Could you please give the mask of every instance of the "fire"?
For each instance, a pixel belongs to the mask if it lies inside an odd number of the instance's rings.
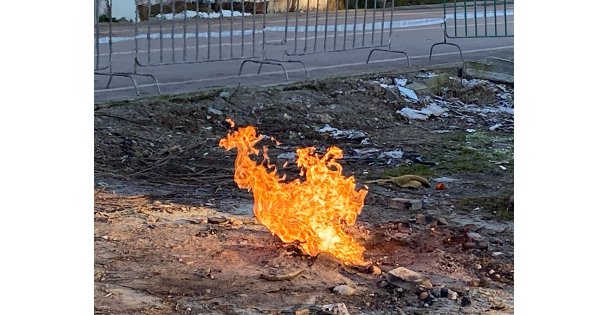
[[[324,155],[315,154],[315,147],[297,148],[297,165],[300,169],[300,176],[305,176],[305,180],[296,179],[286,183],[284,175],[281,179],[277,174],[276,168],[270,164],[266,146],[262,150],[264,163],[258,164],[249,155],[259,156],[260,150],[254,146],[264,138],[251,125],[231,132],[218,144],[227,150],[237,148],[234,179],[239,188],[253,191],[254,203],[253,211],[257,219],[284,242],[298,242],[303,252],[315,256],[322,252],[330,253],[342,261],[353,264],[364,264],[363,255],[365,248],[357,243],[354,239],[342,229],[346,225],[353,225],[364,204],[367,188],[356,190],[354,177],[346,177],[342,175],[342,166],[336,161],[343,157],[341,148],[331,146]],[[232,125],[233,121],[227,120]]]

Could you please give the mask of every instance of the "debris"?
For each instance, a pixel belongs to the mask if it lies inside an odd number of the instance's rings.
[[[402,288],[409,291],[414,292],[424,291],[432,288],[432,284],[429,279],[425,278],[422,274],[408,269],[404,267],[399,267],[392,270],[387,273],[387,278],[388,282],[394,285]]]
[[[500,165],[499,165],[499,168],[504,171],[508,169],[504,166]]]
[[[493,251],[492,256],[497,257],[503,255],[503,253],[501,252],[494,252]]]
[[[405,107],[398,111],[397,112],[397,113],[407,118],[412,119],[425,120],[429,118],[429,116],[417,110],[412,109],[407,107]]]
[[[437,224],[439,225],[441,225],[445,226],[450,224],[448,222],[445,218],[441,217],[439,219],[438,217]]]
[[[454,291],[450,290],[449,291],[449,298],[452,300],[457,300],[458,297],[458,293]]]
[[[335,303],[333,304],[322,305],[322,311],[323,312],[335,315],[350,315],[349,311],[344,303]]]
[[[356,289],[351,287],[347,285],[339,285],[333,288],[333,292],[346,296],[350,296],[355,294],[356,293]]]
[[[220,224],[224,223],[228,221],[228,219],[224,217],[211,217],[207,219],[207,222],[210,224]]]
[[[494,131],[501,127],[502,127],[502,123],[499,123],[494,125],[490,127],[489,126],[489,131]]]
[[[372,270],[371,274],[374,275],[381,275],[382,273],[382,271],[378,266],[374,265],[372,266]]]
[[[436,184],[435,189],[438,190],[445,190],[446,188],[445,184],[441,182],[440,182]]]
[[[430,187],[428,180],[423,177],[415,175],[404,175],[397,177],[393,177],[386,179],[381,179],[369,181],[365,183],[392,183],[400,187],[405,188],[419,188],[422,186],[426,187]]]
[[[383,158],[388,157],[394,159],[400,159],[402,158],[404,153],[403,150],[399,149],[397,149],[392,151],[382,152],[379,156],[379,158]]]
[[[393,82],[398,89],[401,95],[405,97],[406,99],[409,98],[415,101],[419,100],[416,94],[412,89],[406,88],[407,80],[408,79],[394,78]]]
[[[476,129],[466,129],[465,131],[469,133],[473,133],[476,132]]]
[[[304,272],[304,269],[303,269],[291,273],[279,275],[274,275],[260,274],[260,278],[265,280],[272,281],[282,281],[289,280],[293,279],[299,275],[303,272]]]
[[[461,301],[461,305],[462,307],[466,307],[471,305],[471,302],[469,298],[467,297],[463,297]]]
[[[448,110],[440,106],[435,103],[433,103],[419,110],[412,109],[408,107],[405,107],[398,111],[397,113],[409,119],[427,120],[429,118],[433,116],[437,117],[447,112]]]
[[[506,308],[507,308],[507,306],[504,302],[500,301],[498,301],[494,298],[490,297],[489,300],[492,304],[492,305],[491,309],[496,310],[502,310]]]
[[[499,107],[498,110],[502,112],[508,113],[512,115],[514,115],[514,109],[510,107]]]
[[[334,139],[351,139],[356,140],[365,139],[367,136],[365,132],[358,130],[340,130],[336,128],[332,127],[328,124],[324,124],[326,125],[322,128],[316,129],[317,132],[324,133],[330,133]]]
[[[440,297],[445,298],[449,297],[448,296],[449,291],[446,287],[440,289]]]
[[[417,199],[395,198],[393,198],[388,201],[388,207],[392,209],[403,210],[411,210],[415,211],[423,209],[422,208],[422,201]]]
[[[232,93],[225,91],[221,91],[223,92],[220,92],[219,96],[223,98],[228,98],[231,94]]]

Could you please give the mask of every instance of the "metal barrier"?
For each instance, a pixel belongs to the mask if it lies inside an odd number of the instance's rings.
[[[156,6],[152,5],[151,0],[147,0],[145,6],[148,10],[143,17],[138,9],[137,14],[138,20],[146,20],[145,25],[139,26],[143,23],[135,23],[135,68],[140,67],[199,63],[261,57],[264,42],[262,30],[266,22],[266,2],[255,2],[251,13],[246,12],[244,2],[227,0],[207,1],[188,1],[160,0],[158,6],[158,13],[155,17],[152,12]],[[176,3],[184,3],[186,7],[176,8]],[[140,40],[144,40],[144,48],[140,44]],[[262,3],[263,8],[259,8],[258,3]],[[213,12],[214,7],[220,12]],[[261,32],[262,40],[258,38]],[[144,34],[139,33],[143,28]]]
[[[136,73],[135,71],[131,72],[119,71],[118,72],[113,70],[113,56],[114,52],[113,45],[113,28],[114,20],[112,12],[112,0],[108,0],[108,11],[106,15],[108,22],[101,23],[99,20],[100,18],[100,14],[99,1],[95,0],[94,4],[95,22],[94,26],[95,36],[95,45],[94,49],[95,53],[95,58],[94,75],[109,76],[109,79],[106,85],[106,89],[110,87],[113,77],[126,77],[130,79],[138,96],[140,95],[139,88],[135,79],[136,76],[148,77],[153,79],[160,95],[160,88],[157,80],[155,76],[151,74]],[[102,49],[101,45],[102,35],[105,35],[107,39],[107,49]]]
[[[513,14],[513,9],[514,1],[500,0],[462,0],[458,2],[455,0],[443,0],[444,35],[443,42],[434,43],[431,47],[429,57],[429,61],[431,60],[434,47],[441,45],[447,45],[456,47],[460,54],[461,59],[464,64],[464,58],[459,44],[447,42],[447,38],[478,38],[501,37],[514,37],[513,30],[508,27],[508,22],[507,17]]]
[[[243,60],[238,74],[241,75],[245,63],[253,63],[260,64],[256,73],[260,74],[263,64],[282,66],[285,77],[289,79],[284,63],[300,63],[304,69],[307,78],[309,78],[308,71],[304,62],[285,58],[331,52],[341,52],[362,49],[371,49],[366,62],[369,63],[371,57],[374,52],[380,51],[403,54],[407,59],[408,67],[411,67],[410,59],[405,51],[391,50],[391,41],[393,30],[394,0],[335,0],[332,4],[327,0],[301,0],[285,0],[284,26],[265,26],[263,34],[273,32],[283,32],[281,42],[284,47],[283,58],[279,59],[266,58],[266,45],[261,60]]]

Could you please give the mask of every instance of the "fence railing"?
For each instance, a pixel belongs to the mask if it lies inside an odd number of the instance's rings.
[[[447,45],[456,47],[460,54],[461,59],[464,64],[464,59],[461,48],[458,44],[446,41],[450,39],[475,38],[504,37],[514,37],[512,22],[507,18],[513,15],[514,0],[462,0],[458,1],[454,0],[444,0],[443,3],[443,41],[433,44],[430,49],[429,62],[432,57],[434,47],[441,45]]]
[[[301,63],[308,79],[308,73],[304,61],[289,59],[295,57],[322,53],[337,52],[365,49],[370,49],[366,62],[368,63],[373,53],[379,51],[404,54],[409,66],[411,65],[409,57],[405,51],[391,50],[391,41],[393,33],[394,0],[336,0],[332,2],[327,0],[286,0],[282,11],[284,16],[283,25],[264,27],[264,33],[279,32],[283,34],[281,41],[284,48],[282,59],[273,59],[264,54],[262,60],[247,60],[242,63],[239,72],[240,76],[246,63],[259,63],[258,74],[264,64],[277,65],[282,67],[286,78],[289,78],[284,63]]]
[[[113,66],[114,45],[113,40],[114,36],[113,29],[114,20],[112,10],[112,0],[108,0],[107,16],[107,22],[101,23],[100,20],[100,12],[99,1],[95,0],[94,3],[95,22],[94,26],[95,36],[95,45],[94,49],[95,57],[94,75],[110,76],[106,85],[106,89],[109,88],[114,77],[125,77],[130,79],[138,96],[140,95],[139,88],[135,77],[139,76],[151,78],[155,82],[159,95],[160,93],[160,89],[158,81],[153,74],[137,73],[135,69],[132,71],[114,71]]]

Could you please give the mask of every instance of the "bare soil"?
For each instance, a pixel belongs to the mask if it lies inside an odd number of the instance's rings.
[[[408,82],[429,83],[426,73],[389,74],[331,79],[270,88],[238,88],[95,105],[95,314],[297,314],[323,314],[323,304],[344,303],[351,314],[410,314],[513,313],[513,114],[498,109],[513,108],[513,86],[457,78],[457,73],[448,69],[444,75],[453,77],[437,87],[418,92],[421,102],[406,101],[397,91],[381,87],[379,83],[391,84],[394,77],[408,78]],[[303,146],[316,146],[321,153],[332,144],[344,149],[344,173],[355,176],[358,184],[390,175],[417,174],[430,178],[431,188],[407,189],[389,185],[368,184],[369,193],[356,225],[347,228],[366,249],[365,258],[382,270],[381,276],[343,264],[327,255],[312,257],[302,254],[295,244],[283,244],[252,216],[252,194],[237,188],[232,180],[235,152],[222,150],[217,143],[229,131],[225,118],[230,116],[239,126],[254,125],[264,135],[272,136],[283,143],[278,147],[268,140],[270,157],[277,157]],[[438,297],[421,301],[417,292],[407,292],[385,281],[387,272],[401,265],[429,277],[437,292],[444,287],[458,293],[456,300]],[[419,109],[433,102],[449,110],[444,115],[423,120],[408,120],[395,112],[404,107]],[[328,124],[337,129],[363,131],[366,136],[342,140],[316,130]],[[395,197],[422,200],[422,209],[392,209],[388,202]],[[267,281],[259,275],[285,274],[302,270],[298,276],[286,281]],[[332,288],[342,283],[355,288],[355,294],[347,296],[332,292]],[[290,177],[298,176],[294,165],[278,169]],[[439,180],[446,186],[445,190],[434,189]],[[381,153],[402,151],[401,157]],[[470,299],[472,305],[462,306],[462,300]],[[491,132],[489,128],[501,124]]]

